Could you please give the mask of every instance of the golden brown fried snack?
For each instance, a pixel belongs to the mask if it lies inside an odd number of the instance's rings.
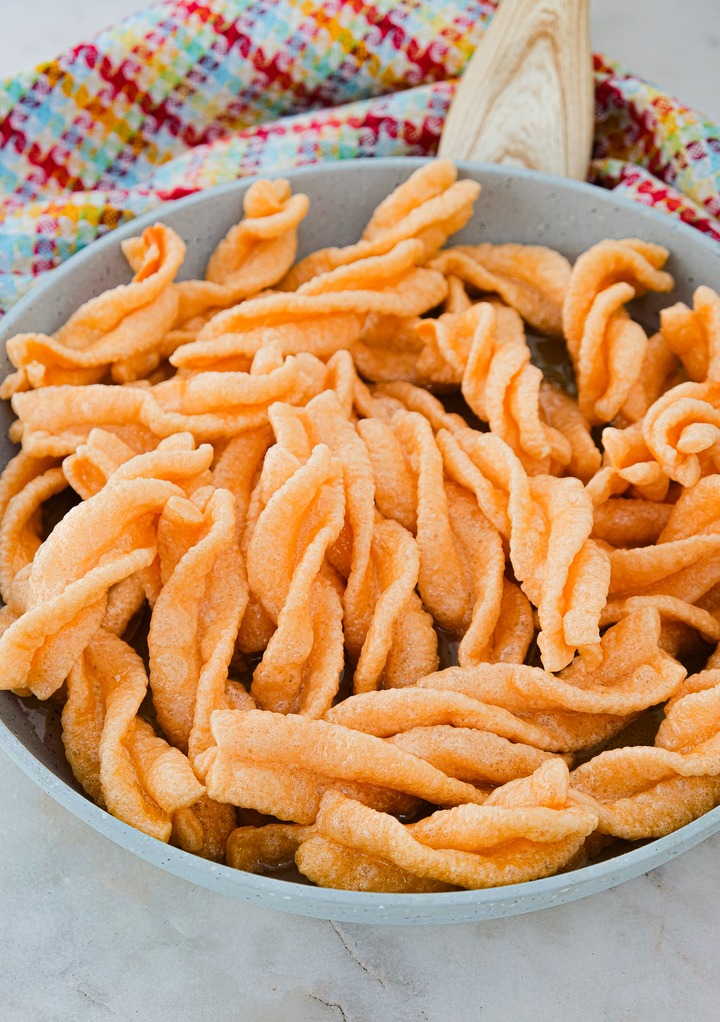
[[[630,547],[651,545],[656,542],[666,525],[672,510],[672,505],[638,499],[612,498],[594,508],[594,516],[592,537],[605,542],[615,547]]]
[[[410,684],[423,674],[429,662],[437,662],[437,640],[433,629],[432,618],[423,611],[414,593],[419,571],[419,553],[412,535],[395,522],[381,521],[374,525],[371,558],[375,607],[353,676],[353,692],[366,692],[382,686],[392,687],[393,683]],[[421,652],[419,666],[409,666],[412,662],[405,653],[405,670],[392,672],[390,677],[384,678],[392,648],[401,651],[406,642],[414,653],[419,645]],[[412,619],[408,613],[412,604],[414,611]],[[426,657],[423,647],[429,649]]]
[[[656,607],[642,605],[605,633],[598,648],[589,656],[580,656],[557,677],[527,665],[501,664],[482,664],[469,668],[450,668],[420,680],[417,687],[454,691],[478,700],[481,704],[504,708],[526,723],[542,726],[553,734],[554,742],[541,748],[569,751],[588,748],[619,730],[629,718],[641,711],[664,701],[675,693],[684,677],[684,668],[661,649],[660,617]]]
[[[30,570],[23,614],[0,638],[0,655],[9,666],[2,681],[5,688],[28,688],[41,698],[46,698],[59,688],[70,669],[101,623],[110,587],[150,565],[155,558],[156,542],[152,521],[172,495],[183,493],[178,487],[165,480],[136,478],[118,480],[70,511],[37,551]]]
[[[657,400],[648,411],[643,421],[643,436],[651,455],[657,462],[665,474],[685,486],[692,486],[698,481],[703,471],[714,466],[713,460],[720,437],[720,415],[716,407],[720,404],[720,384],[701,384],[687,383],[673,388]]]
[[[331,579],[322,573],[327,550],[340,534],[345,514],[345,502],[340,465],[325,445],[317,445],[305,464],[301,464],[271,496],[257,520],[248,548],[248,577],[250,589],[276,628],[253,675],[252,695],[260,707],[286,712],[306,712],[319,717],[330,704],[338,688],[343,662],[342,610],[338,593]]]
[[[228,837],[226,849],[226,862],[231,867],[253,873],[260,873],[276,870],[293,862],[295,853],[301,844],[311,836],[314,831],[311,827],[293,824],[268,824],[260,827],[246,826],[236,828]]]
[[[212,710],[228,706],[225,696],[228,669],[241,617],[247,602],[247,590],[243,565],[235,538],[233,496],[226,490],[198,491],[198,502],[179,497],[169,498],[158,525],[158,547],[163,584],[153,609],[148,638],[151,689],[159,723],[174,745],[184,751],[188,750],[192,759],[210,743],[209,722]]]
[[[681,382],[681,376],[679,372],[679,360],[670,349],[661,333],[656,333],[648,338],[640,375],[630,390],[626,400],[615,419],[614,424],[620,427],[636,422],[641,419],[666,390],[677,383]]]
[[[521,743],[511,742],[490,732],[441,724],[427,727],[416,727],[388,738],[392,743],[427,761],[450,776],[467,781],[475,786],[502,785],[516,778],[530,775],[546,760],[553,758],[553,754]]]
[[[374,496],[375,490],[372,466],[365,447],[334,393],[328,390],[309,402],[304,409],[295,409],[282,405],[275,406],[270,415],[280,448],[287,450],[300,462],[306,461],[314,447],[319,444],[326,445],[341,467],[345,506],[345,520],[342,532],[332,539],[327,558],[346,582],[343,598],[345,643],[352,656],[358,657],[370,627],[376,595],[370,560],[375,518]]]
[[[427,258],[445,243],[448,236],[463,227],[472,215],[473,204],[481,189],[477,183],[469,180],[457,181],[457,170],[450,160],[436,160],[417,170],[378,206],[358,243],[344,248],[330,248],[318,251],[300,261],[286,277],[283,286],[289,290],[296,290],[304,283],[319,275],[361,259],[385,253],[399,243],[408,239],[418,239],[422,244],[422,258]]]
[[[434,437],[430,423],[417,412],[399,412],[393,417],[392,427],[400,443],[414,479],[417,494],[416,539],[420,557],[418,587],[423,603],[440,625],[455,634],[464,636],[463,656],[482,658],[490,641],[500,610],[504,558],[500,536],[483,514],[470,494],[444,480],[442,456]]]
[[[559,479],[547,476],[528,477],[516,456],[500,438],[466,429],[451,433],[444,430],[438,434],[438,445],[442,451],[448,472],[456,479],[473,491],[482,510],[509,542],[510,558],[515,575],[525,594],[537,609],[541,630],[538,640],[545,669],[558,670],[570,663],[575,649],[599,643],[598,621],[606,599],[609,580],[609,563],[606,553],[589,538],[593,520],[590,497],[578,479]]]
[[[235,499],[236,538],[240,544],[245,528],[253,489],[261,470],[266,453],[273,440],[272,431],[269,425],[257,430],[242,434],[229,440],[217,458],[213,467],[212,478],[214,487],[230,490]]]
[[[591,247],[577,259],[571,274],[563,306],[563,332],[575,367],[580,409],[591,423],[609,422],[627,402],[642,372],[648,343],[647,337],[641,326],[630,318],[625,308],[626,303],[649,290],[670,291],[674,284],[673,278],[661,269],[670,253],[662,247],[631,238],[620,241],[603,241]]]
[[[171,283],[184,257],[185,245],[172,229],[160,223],[146,229],[141,238],[130,239],[122,245],[135,273],[130,284],[120,286],[88,301],[51,337],[40,334],[21,334],[7,340],[7,353],[19,371],[7,377],[0,388],[0,396],[7,398],[18,391],[67,384],[75,385],[97,383],[111,373],[113,379],[119,382],[138,379],[154,368],[166,353],[162,349],[162,340],[174,321],[178,306],[178,299]]]
[[[576,855],[584,840],[595,827],[598,817],[588,809],[572,807],[569,803],[567,767],[560,759],[545,764],[537,771],[548,780],[533,785],[533,778],[511,782],[515,786],[507,806],[499,796],[493,805],[464,805],[438,812],[416,824],[405,827],[391,816],[378,813],[336,792],[326,792],[316,819],[316,832],[336,843],[391,863],[410,873],[472,889],[518,882],[554,873]],[[519,784],[527,787],[527,795],[524,799],[518,789]]]
[[[481,702],[475,698],[460,692],[424,687],[422,678],[416,685],[400,689],[370,692],[352,696],[331,708],[326,715],[327,720],[353,730],[381,737],[389,737],[414,728],[448,724],[457,727],[472,728],[493,733],[508,740],[523,743],[546,751],[563,751],[567,739],[565,735],[558,737],[557,728],[526,720],[500,707]]]
[[[469,784],[453,779],[421,760],[375,737],[323,720],[312,720],[305,717],[252,710],[246,712],[216,711],[211,720],[211,728],[216,744],[198,757],[194,767],[204,779],[211,797],[299,823],[312,823],[324,789],[347,782],[389,789],[442,804],[485,801],[485,794]]]
[[[708,642],[716,642],[720,640],[720,621],[707,610],[679,598],[660,594],[630,597],[626,599],[608,601],[601,615],[601,624],[604,625],[618,621],[634,611],[647,607],[656,608],[664,622],[681,622],[700,633],[703,639]]]
[[[361,419],[357,424],[357,431],[366,445],[375,481],[375,502],[380,513],[385,517],[396,521],[414,535],[417,527],[417,485],[401,444],[391,426],[379,418],[369,417]]]
[[[720,404],[716,294],[701,288],[693,304],[664,310],[661,332],[648,339],[624,307],[633,296],[670,287],[663,248],[632,239],[598,244],[570,267],[560,255],[538,247],[488,244],[436,251],[469,216],[477,185],[458,181],[451,163],[425,165],[379,207],[357,246],[325,250],[290,268],[305,203],[282,182],[259,182],[246,193],[245,218],[218,246],[204,280],[173,284],[179,247],[161,227],[123,246],[137,277],[130,286],[88,302],[54,338],[15,338],[20,371],[4,383],[20,416],[11,433],[24,447],[0,478],[0,645],[6,687],[47,697],[68,681],[63,725],[69,758],[81,783],[117,816],[199,855],[245,868],[278,868],[293,859],[314,882],[363,890],[432,891],[514,882],[577,866],[609,835],[646,838],[665,833],[720,802],[720,684],[713,668],[684,681],[679,659],[720,638]],[[552,335],[563,325],[578,384],[579,403],[548,382],[532,363],[521,317]],[[67,481],[83,500],[43,541],[43,503]],[[430,388],[460,391],[491,432],[479,432],[428,392]],[[118,636],[142,638],[145,603],[151,610],[152,699],[142,662]],[[250,822],[260,812],[292,823],[238,828],[237,804]],[[602,465],[589,425],[610,420]],[[436,672],[439,645],[461,665]],[[570,781],[566,765],[577,751],[585,761]],[[157,714],[174,747],[147,722]]]
[[[24,450],[35,456],[65,456],[85,442],[92,428],[98,426],[117,435],[137,451],[153,449],[161,438],[180,432],[190,432],[198,442],[213,441],[264,426],[267,421],[269,405],[278,400],[302,404],[324,389],[334,368],[305,353],[283,359],[276,349],[271,346],[258,352],[249,372],[203,373],[188,378],[178,376],[152,386],[115,387],[100,384],[84,387],[47,387],[42,394],[32,392],[15,394],[12,403],[19,420],[10,428],[13,439],[22,441]]]
[[[541,332],[553,336],[562,336],[562,307],[571,274],[570,264],[560,253],[542,246],[511,244],[496,245],[485,243],[475,246],[458,246],[445,250],[432,260],[430,265],[447,275],[452,275],[481,292],[498,295],[509,306],[514,309],[532,326]]]
[[[359,341],[364,318],[370,313],[401,318],[417,316],[438,304],[446,293],[446,282],[438,272],[417,267],[424,251],[421,241],[409,239],[400,242],[391,250],[324,273],[301,285],[296,291],[262,294],[214,316],[200,331],[195,342],[182,347],[171,358],[171,363],[186,370],[248,369],[251,359],[270,341],[284,354],[304,352],[327,358],[340,349],[350,347]]]
[[[147,677],[141,660],[133,650],[119,639],[101,629],[96,634],[70,672],[68,678],[68,696],[62,714],[63,740],[67,757],[76,778],[95,801],[121,820],[163,841],[169,841],[173,815],[197,802],[205,790],[194,775],[187,758],[155,735],[151,727],[137,715],[147,689]]]
[[[383,893],[433,893],[455,890],[454,886],[429,878],[414,875],[392,863],[314,834],[302,842],[295,854],[295,862],[300,872],[318,886],[342,889]]]
[[[550,428],[556,430],[565,437],[570,445],[571,453],[570,461],[565,467],[566,474],[572,475],[587,483],[599,469],[601,465],[601,455],[590,433],[588,421],[575,400],[547,381],[543,381],[540,386],[539,395],[539,404],[540,412]]]
[[[502,596],[498,620],[493,634],[491,647],[488,656],[488,663],[524,663],[529,648],[535,634],[535,629],[532,605],[517,585],[503,578]]]
[[[216,862],[224,861],[228,837],[238,824],[234,807],[214,801],[204,795],[189,808],[178,811],[173,817],[173,827],[170,841],[184,850]]]
[[[573,788],[598,814],[600,831],[633,840],[663,836],[706,812],[720,801],[720,674],[715,670],[708,670],[687,679],[668,705],[653,747],[622,748],[602,753],[576,769],[571,776]]]
[[[48,469],[25,484],[23,488],[8,501],[0,521],[0,594],[5,602],[9,600],[11,586],[18,572],[31,563],[42,542],[42,506],[45,501],[64,490],[68,482],[61,467]]]
[[[623,598],[638,595],[664,595],[677,597],[693,604],[719,581],[718,553],[720,549],[720,534],[692,536],[662,543],[649,547],[613,550],[609,555],[612,573],[609,593],[610,597]]]
[[[698,382],[720,380],[720,297],[712,288],[702,285],[694,293],[692,310],[682,302],[661,311],[661,333],[666,346],[680,358],[689,378]]]
[[[291,195],[290,183],[285,179],[279,178],[274,180],[261,180],[252,184],[243,197],[244,218],[229,230],[211,255],[206,270],[206,280],[187,280],[174,285],[179,303],[174,325],[176,329],[211,310],[225,308],[278,283],[291,266],[297,249],[297,227],[307,214],[310,202],[304,194]]]
[[[513,309],[482,302],[463,315],[476,325],[462,380],[462,392],[468,404],[479,417],[488,422],[492,432],[506,441],[530,474],[547,473],[557,466],[561,469],[570,463],[572,452],[570,443],[563,434],[551,427],[541,418],[540,403],[541,371],[530,363],[530,352],[526,344],[522,319]]]

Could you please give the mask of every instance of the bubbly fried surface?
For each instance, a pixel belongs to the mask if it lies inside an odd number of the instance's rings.
[[[295,263],[299,225],[316,211],[282,179],[256,181],[245,193],[242,218],[219,243],[201,280],[175,281],[186,250],[181,237],[160,223],[122,244],[132,278],[87,302],[51,335],[25,333],[7,341],[14,370],[0,388],[18,415],[10,434],[22,447],[0,476],[0,688],[62,702],[63,741],[69,766],[87,794],[121,821],[185,850],[251,872],[297,871],[314,884],[363,891],[423,893],[511,884],[577,867],[608,837],[637,841],[664,835],[720,803],[720,645],[720,564],[720,296],[702,284],[692,302],[665,307],[652,336],[633,318],[633,299],[673,289],[665,248],[637,239],[601,241],[574,262],[543,246],[487,243],[443,247],[471,218],[480,187],[438,159],[421,167],[380,204],[355,245],[319,250]],[[562,374],[536,363],[543,343],[567,353]]]

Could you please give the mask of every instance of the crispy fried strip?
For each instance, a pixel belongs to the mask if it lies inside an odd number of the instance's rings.
[[[453,275],[479,291],[498,295],[530,324],[542,333],[557,336],[562,336],[562,305],[571,275],[570,263],[561,254],[543,246],[511,244],[495,245],[486,243],[475,246],[458,246],[445,250],[432,260],[430,265],[448,275]]]
[[[435,442],[430,424],[420,414],[398,412],[391,422],[411,467],[416,481],[418,498],[416,539],[420,557],[418,587],[423,602],[437,622],[443,627],[458,634],[464,634],[470,623],[473,603],[460,551],[451,526],[446,489],[444,485],[442,458]]]
[[[0,638],[0,659],[6,665],[0,684],[1,689],[26,689],[41,699],[49,698],[62,684],[75,661],[100,625],[105,611],[107,590],[113,585],[149,565],[155,557],[155,547],[141,548],[107,559],[101,566],[88,570],[80,579],[70,582],[54,596],[37,601],[6,629]]]
[[[573,771],[571,781],[573,789],[599,817],[599,831],[632,840],[663,836],[706,812],[720,801],[720,690],[717,671],[706,671],[687,680],[667,708],[667,714],[657,734],[656,747],[633,747],[616,749],[599,754]]]
[[[504,784],[516,778],[531,774],[546,760],[554,755],[521,743],[514,743],[491,732],[447,725],[435,725],[426,727],[417,727],[392,736],[387,740],[430,763],[447,774],[478,786]]]
[[[285,278],[283,286],[291,291],[318,275],[367,257],[382,254],[406,239],[417,238],[423,242],[423,256],[427,257],[443,245],[449,235],[463,226],[471,218],[474,202],[480,191],[479,184],[468,180],[456,181],[458,171],[450,161],[435,160],[416,171],[379,205],[364,232],[361,241],[352,246],[319,250],[298,263]]]
[[[420,559],[417,546],[411,534],[395,522],[383,521],[375,524],[373,532],[372,566],[377,586],[377,594],[374,608],[367,633],[354,674],[353,692],[367,692],[379,687],[390,652],[396,638],[395,627],[401,620],[413,596],[418,577]]]
[[[607,422],[617,414],[630,397],[633,388],[640,379],[648,346],[647,336],[641,326],[630,319],[624,307],[627,302],[648,290],[669,292],[674,284],[673,278],[661,269],[670,253],[662,247],[631,238],[623,240],[605,240],[591,247],[578,258],[573,268],[563,306],[563,330],[576,373],[580,408],[591,423]]]
[[[161,223],[144,230],[142,237],[123,242],[123,249],[136,273],[131,283],[108,291],[82,305],[52,337],[40,334],[20,334],[7,341],[8,356],[20,372],[8,376],[0,388],[0,396],[7,398],[19,390],[65,384],[98,383],[112,367],[114,378],[122,381],[138,378],[126,370],[139,357],[143,370],[148,368],[146,357],[152,355],[176,317],[178,299],[170,285],[185,255],[185,245],[173,230]]]
[[[394,864],[345,846],[313,833],[300,846],[295,854],[295,861],[299,871],[318,886],[350,890],[386,893],[432,893],[454,890],[454,886],[431,879],[414,875]]]
[[[261,827],[247,826],[235,828],[228,838],[226,850],[226,858],[228,866],[254,873],[261,873],[276,870],[293,862],[294,855],[300,845],[312,835],[313,831],[311,827],[293,824],[269,824]]]
[[[12,583],[19,570],[30,564],[41,543],[42,521],[41,513],[42,504],[51,497],[65,489],[68,483],[61,468],[51,468],[29,482],[8,502],[0,524],[0,590],[3,600],[8,601]]]
[[[491,431],[508,443],[529,473],[549,472],[553,463],[566,467],[572,457],[571,444],[562,433],[548,425],[541,417],[540,401],[541,371],[530,363],[530,352],[526,343],[521,319],[512,309],[481,302],[463,315],[472,321],[475,328],[462,379],[462,393],[472,410],[482,419],[489,423]]]
[[[43,394],[32,392],[14,394],[13,405],[19,421],[10,429],[13,439],[22,440],[24,450],[37,457],[64,457],[85,442],[92,428],[98,426],[117,435],[137,450],[153,449],[160,438],[187,431],[199,442],[227,437],[265,426],[269,405],[278,400],[301,404],[324,389],[334,368],[305,353],[283,359],[275,349],[262,349],[257,355],[249,372],[208,372],[189,377],[178,376],[150,387],[110,387],[103,385],[46,388]]]
[[[388,737],[419,727],[448,724],[491,732],[512,741],[520,742],[548,751],[563,751],[563,739],[543,724],[525,720],[500,707],[484,703],[463,693],[426,688],[421,678],[416,686],[361,694],[349,697],[328,711],[325,719],[351,729],[382,737]]]
[[[335,792],[327,792],[323,798],[316,823],[319,834],[346,846],[393,863],[414,874],[473,889],[514,883],[554,873],[576,853],[587,835],[594,829],[597,817],[588,810],[571,808],[559,810],[540,807],[521,810],[467,805],[434,815],[421,831],[405,827],[392,817],[379,814]],[[456,850],[453,844],[462,844],[462,850]]]
[[[155,735],[151,727],[137,715],[147,688],[147,678],[142,662],[135,652],[119,639],[100,629],[68,675],[68,696],[62,713],[63,735],[66,755],[76,777],[93,799],[119,819],[165,842],[170,838],[172,814],[195,803],[205,790],[194,775],[187,759],[177,750]]]
[[[707,380],[717,381],[720,377],[720,297],[712,288],[702,285],[694,292],[692,311],[682,302],[661,311],[661,334],[668,348],[680,358],[690,379],[699,382]]]
[[[307,214],[310,202],[304,194],[292,195],[289,181],[280,178],[273,180],[260,180],[251,185],[243,199],[244,218],[231,228],[219,243],[209,259],[205,280],[183,281],[175,286],[178,298],[178,310],[174,325],[179,326],[212,309],[224,308],[277,283],[289,269],[294,259],[297,247],[297,227]]]
[[[403,452],[402,446],[389,424],[378,418],[371,417],[362,419],[357,423],[357,430],[367,448],[375,481],[375,501],[380,512],[386,518],[393,519],[414,535],[417,527],[417,490],[416,483]]]
[[[218,765],[232,760],[312,772],[340,780],[388,787],[441,804],[484,801],[485,795],[470,785],[448,777],[428,764],[371,735],[349,729],[326,720],[314,720],[295,715],[283,715],[260,710],[244,711],[215,711],[210,725],[217,745],[198,759],[197,767],[206,780],[210,796],[225,800],[228,793],[218,785]]]
[[[337,538],[343,525],[345,504],[340,465],[325,445],[317,445],[310,456],[270,497],[255,526],[248,548],[248,576],[250,588],[277,628],[253,677],[252,695],[263,708],[288,712],[299,709],[303,703],[315,713],[320,709],[314,698],[322,691],[321,703],[331,701],[339,683],[340,665],[337,641],[340,618],[337,602],[325,583],[317,583],[328,549]],[[323,610],[335,624],[330,630],[330,647],[323,649],[326,641],[319,622],[315,631],[312,613],[313,600],[317,611]],[[330,671],[331,677],[320,683],[324,671]]]
[[[184,850],[216,862],[224,861],[226,852],[227,840],[237,824],[236,812],[233,806],[212,800],[205,794],[190,807],[180,810],[173,815],[173,825],[170,841]]]
[[[235,540],[234,500],[227,490],[214,490],[201,512],[180,497],[168,501],[166,515],[190,516],[178,545],[172,552],[170,564],[163,568],[164,584],[153,609],[148,638],[151,689],[159,723],[174,745],[194,757],[210,743],[209,720],[213,709],[225,707],[225,683],[240,620],[247,601],[247,591],[242,561]],[[159,531],[161,564],[166,556],[162,522]]]
[[[375,513],[374,501],[375,487],[371,462],[365,447],[334,393],[328,390],[310,401],[304,409],[294,409],[279,404],[271,410],[271,421],[276,432],[279,446],[286,446],[299,461],[305,461],[313,447],[320,444],[326,445],[341,466],[345,499],[345,522],[342,534],[333,538],[328,554],[329,561],[347,581],[343,597],[345,643],[351,655],[357,658],[366,639],[373,615],[373,587],[372,568],[370,563]]]

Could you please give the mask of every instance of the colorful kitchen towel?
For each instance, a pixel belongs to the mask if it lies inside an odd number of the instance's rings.
[[[38,67],[6,80],[0,88],[0,313],[10,307],[37,277],[119,224],[165,202],[223,182],[255,174],[272,174],[317,161],[365,157],[433,154],[460,74],[493,15],[492,0],[270,0],[164,0]],[[720,242],[720,130],[702,116],[601,57],[595,57],[596,125],[590,180],[682,219]]]

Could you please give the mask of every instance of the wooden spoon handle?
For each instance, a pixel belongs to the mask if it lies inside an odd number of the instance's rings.
[[[579,179],[586,177],[593,135],[593,87],[589,29],[588,0],[502,0],[491,24],[464,73],[447,118],[438,152],[442,157],[521,166]]]

